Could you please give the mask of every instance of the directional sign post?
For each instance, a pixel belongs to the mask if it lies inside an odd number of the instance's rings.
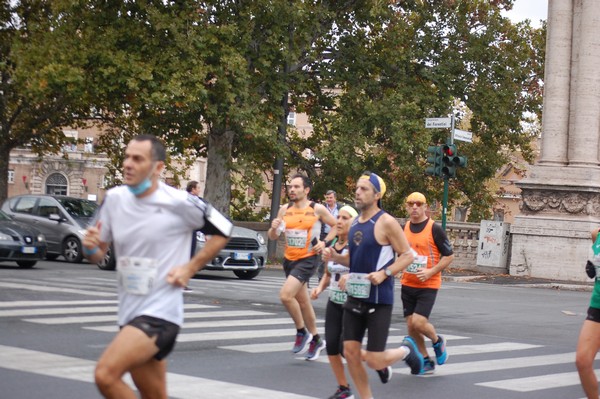
[[[472,143],[472,132],[465,131],[458,129],[454,129],[453,136],[454,140],[457,140]]]
[[[425,127],[428,128],[450,128],[452,125],[452,118],[444,117],[440,117],[442,118],[426,118],[425,122]]]

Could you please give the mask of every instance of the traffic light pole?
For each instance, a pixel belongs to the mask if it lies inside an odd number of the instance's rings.
[[[442,205],[442,227],[445,232],[446,227],[447,215],[448,198],[449,186],[449,176],[444,176],[443,200]],[[450,137],[447,141],[448,145],[453,145],[454,132],[455,126],[455,117],[454,112],[452,112],[451,119],[451,132]]]

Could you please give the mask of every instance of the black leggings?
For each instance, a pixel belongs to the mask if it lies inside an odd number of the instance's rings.
[[[329,300],[326,307],[325,330],[326,347],[327,355],[332,356],[343,354],[343,339],[342,335],[343,317],[343,308],[341,304],[337,304]]]

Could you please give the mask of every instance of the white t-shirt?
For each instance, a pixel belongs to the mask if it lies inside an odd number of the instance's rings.
[[[183,322],[183,299],[182,288],[167,283],[167,274],[173,268],[189,262],[193,232],[205,226],[204,215],[207,204],[191,196],[185,191],[180,191],[160,182],[157,190],[148,197],[138,198],[125,186],[116,187],[108,191],[99,212],[98,219],[101,223],[100,230],[100,241],[108,243],[112,242],[117,262],[119,302],[118,322],[121,327],[137,316],[146,315],[166,320],[181,326]],[[151,288],[147,283],[145,294],[136,294],[127,291],[123,271],[127,269],[122,261],[130,258],[149,260],[156,265],[156,272],[153,278]]]

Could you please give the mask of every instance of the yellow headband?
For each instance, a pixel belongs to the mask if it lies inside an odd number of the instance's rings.
[[[348,205],[344,205],[340,210],[340,212],[343,211],[347,212],[352,218],[356,218],[358,215],[357,211],[352,207]]]

